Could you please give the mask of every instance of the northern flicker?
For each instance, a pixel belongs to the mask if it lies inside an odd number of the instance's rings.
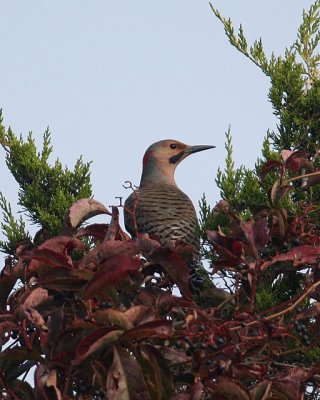
[[[157,142],[153,144],[147,149],[143,158],[143,169],[139,188],[126,199],[124,211],[125,227],[132,236],[136,236],[137,233],[147,233],[158,237],[162,245],[166,245],[169,241],[180,240],[189,245],[193,246],[194,252],[194,259],[198,259],[199,249],[199,240],[196,230],[198,223],[195,209],[192,202],[187,195],[178,188],[174,178],[174,173],[176,168],[179,163],[191,154],[216,147],[215,146],[205,145],[190,146],[175,140],[170,139]]]

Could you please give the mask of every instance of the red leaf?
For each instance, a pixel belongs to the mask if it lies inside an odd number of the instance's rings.
[[[90,236],[94,238],[96,240],[102,241],[104,239],[109,225],[107,224],[100,224],[96,223],[98,224],[92,224],[80,229],[76,234],[75,236],[77,237]]]
[[[106,240],[116,240],[119,234],[120,227],[119,224],[119,212],[117,207],[113,206],[112,209],[112,215],[111,222],[108,229],[105,239]]]
[[[113,362],[108,372],[107,381],[107,396],[108,400],[151,400],[151,398],[148,390],[140,367],[135,358],[127,351],[121,348],[114,347],[114,353]]]
[[[150,394],[152,399],[171,399],[172,391],[172,377],[170,369],[164,357],[163,356],[163,352],[156,349],[155,347],[146,345],[141,345],[138,350],[139,350],[137,358],[138,361],[141,366],[145,380],[148,386]]]
[[[272,265],[282,262],[292,262],[294,267],[297,267],[301,265],[308,264],[317,264],[319,259],[320,253],[320,246],[303,245],[295,247],[290,251],[286,253],[282,253],[277,255],[273,257],[271,261],[268,261],[262,264],[261,269],[263,272]]]
[[[70,208],[67,213],[65,217],[65,223],[67,227],[73,230],[79,227],[83,222],[92,217],[103,214],[111,215],[107,208],[101,203],[91,198],[82,199],[75,202]]]
[[[263,218],[255,221],[251,221],[241,222],[241,227],[244,233],[249,245],[250,253],[253,256],[257,259],[259,259],[259,254],[262,248],[268,243],[269,239],[269,230],[266,218]]]
[[[78,239],[65,236],[60,236],[53,238],[46,241],[32,251],[25,253],[25,258],[32,258],[28,268],[28,272],[34,272],[43,264],[51,266],[63,266],[73,268],[73,262],[71,256],[71,252],[76,249],[82,250],[86,249],[85,244]]]
[[[138,246],[138,242],[135,240],[122,241],[118,240],[114,241],[104,241],[89,252],[83,257],[79,265],[79,269],[83,269],[89,264],[93,264],[98,265],[111,258],[122,255],[130,256],[134,256],[140,253]]]
[[[295,151],[285,160],[286,168],[291,170],[293,172],[298,172],[303,168],[305,168],[307,172],[311,172],[315,170],[314,169],[312,162],[308,160],[308,156],[306,152],[302,151]]]
[[[267,174],[271,171],[281,167],[281,162],[277,160],[268,160],[263,166],[261,172],[261,179],[264,179]]]
[[[167,320],[155,320],[140,325],[126,332],[123,336],[124,339],[130,339],[134,338],[137,339],[150,338],[167,339],[171,337],[172,333],[172,322]]]
[[[128,276],[129,273],[138,271],[140,268],[140,259],[135,257],[131,257],[127,255],[121,255],[108,259],[102,264],[97,272],[89,283],[86,289],[85,294],[89,297],[110,285],[115,285]]]
[[[269,241],[270,239],[270,230],[269,230],[267,218],[261,218],[259,219],[254,221],[253,228],[253,232],[255,245],[259,252],[260,251],[261,251]]]
[[[148,234],[138,234],[137,238],[136,239],[139,250],[143,253],[148,255],[152,254],[155,250],[161,248],[160,242],[154,239],[150,238]]]
[[[189,287],[189,268],[187,264],[183,258],[177,253],[169,249],[165,248],[159,248],[152,253],[149,258],[153,262],[158,263],[167,273],[173,282],[176,283],[181,293],[185,298],[190,299],[192,298],[191,293]]]
[[[239,257],[242,255],[243,249],[242,243],[240,241],[234,240],[232,243],[232,250],[233,254],[234,254]]]
[[[250,400],[252,399],[249,392],[247,390],[243,385],[233,379],[222,376],[219,376],[213,392],[213,398],[221,399],[226,400]]]
[[[83,288],[86,283],[92,278],[93,272],[89,270],[80,271],[78,270],[72,270],[68,268],[62,267],[52,267],[50,268],[43,266],[38,269],[37,273],[39,274],[38,282],[43,286],[48,289],[60,290],[64,290],[75,291]]]
[[[213,244],[214,249],[218,252],[221,257],[221,262],[226,265],[235,266],[239,263],[240,259],[240,255],[242,254],[242,250],[240,251],[242,245],[240,241],[228,237],[218,231],[213,231],[207,230],[206,232],[208,240]]]
[[[78,365],[90,355],[102,347],[114,342],[123,335],[124,331],[122,330],[115,329],[111,327],[102,327],[104,328],[99,328],[94,331],[81,340],[77,348],[77,356],[72,362],[73,365]]]
[[[276,180],[273,185],[271,189],[268,194],[269,196],[270,203],[273,205],[277,205],[287,192],[294,189],[293,186],[284,184],[280,184],[280,180]]]

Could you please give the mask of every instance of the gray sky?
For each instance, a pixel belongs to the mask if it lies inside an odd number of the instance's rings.
[[[259,69],[229,45],[221,24],[213,14],[206,0],[141,0],[137,1],[101,0],[92,1],[76,0],[1,1],[0,10],[1,62],[0,67],[0,106],[3,110],[5,125],[10,125],[16,134],[32,132],[40,145],[45,127],[50,126],[55,156],[71,168],[81,153],[86,161],[92,160],[92,180],[95,197],[106,205],[115,204],[115,196],[130,195],[121,187],[126,179],[139,184],[142,154],[151,143],[166,138],[174,138],[189,144],[215,144],[216,149],[191,156],[178,167],[176,178],[178,184],[196,204],[204,191],[212,205],[220,199],[214,180],[217,168],[224,166],[225,151],[224,146],[225,132],[231,123],[236,164],[251,167],[259,155],[263,138],[268,128],[275,128],[276,120],[267,99],[269,82]],[[237,28],[241,22],[249,41],[262,37],[266,52],[280,54],[295,40],[303,9],[311,5],[313,1],[301,0],[217,0],[212,2],[225,17],[230,17]],[[12,203],[15,209],[17,187],[4,165],[4,152],[1,151],[0,188]]]

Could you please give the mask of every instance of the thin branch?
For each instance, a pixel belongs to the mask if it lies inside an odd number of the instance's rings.
[[[271,320],[279,317],[288,313],[292,311],[302,302],[303,302],[306,297],[311,293],[319,286],[320,286],[320,281],[318,281],[310,286],[294,303],[285,309],[274,314],[265,317],[264,319],[267,320]],[[262,321],[260,320],[255,320],[248,323],[246,323],[246,327],[255,325],[260,323]],[[230,327],[230,331],[234,331],[244,328],[241,326]]]
[[[135,200],[132,210],[127,207],[124,205],[122,206],[127,213],[131,215],[133,223],[134,229],[134,236],[137,236],[139,232],[138,231],[137,223],[136,218],[136,209],[139,202],[139,198],[137,190],[138,188],[137,186],[133,185],[131,181],[125,181],[125,184],[128,184],[122,186],[126,189],[132,189]]]

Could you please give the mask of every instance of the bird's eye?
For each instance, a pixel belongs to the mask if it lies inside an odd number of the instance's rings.
[[[170,144],[170,146],[171,149],[176,149],[177,147],[178,146],[174,143]]]

